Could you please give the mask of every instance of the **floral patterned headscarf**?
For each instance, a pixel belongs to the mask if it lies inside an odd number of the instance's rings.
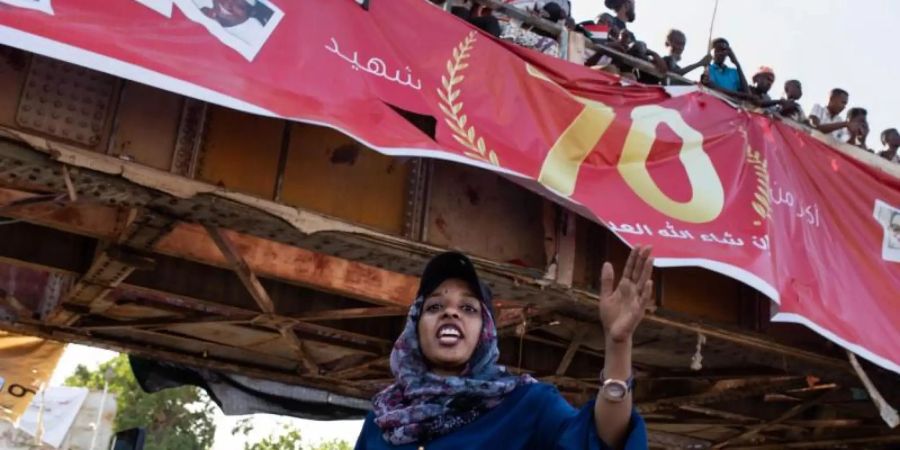
[[[390,357],[391,369],[396,381],[373,398],[375,422],[382,431],[385,440],[396,445],[427,441],[452,432],[462,426],[475,420],[482,414],[500,404],[505,396],[521,385],[537,382],[530,375],[515,376],[508,373],[505,367],[498,365],[499,353],[497,342],[497,331],[489,308],[482,307],[483,326],[478,344],[464,371],[458,376],[440,376],[431,372],[420,348],[417,328],[425,298],[420,296],[410,309],[404,330],[395,343]]]

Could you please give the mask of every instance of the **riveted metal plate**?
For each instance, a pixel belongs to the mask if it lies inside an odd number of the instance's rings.
[[[101,143],[110,111],[117,80],[112,76],[63,62],[44,57],[33,56],[17,112],[16,121],[20,126],[45,133],[53,136],[93,147]]]
[[[208,103],[186,97],[184,104],[173,157],[171,169],[173,173],[191,178],[195,177],[202,146],[202,140],[206,129],[208,113]]]
[[[43,300],[40,305],[38,313],[42,320],[47,318],[53,310],[57,308],[60,303],[71,288],[73,283],[73,279],[71,275],[67,275],[56,273],[50,273],[44,292]]]

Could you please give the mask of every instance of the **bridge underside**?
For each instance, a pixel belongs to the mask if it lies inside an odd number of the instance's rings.
[[[602,330],[596,316],[596,275],[603,260],[622,265],[628,250],[609,232],[496,175],[443,162],[386,158],[334,131],[238,113],[110,77],[105,98],[116,105],[103,113],[94,139],[79,139],[29,120],[29,84],[47,70],[34,56],[9,51],[0,71],[0,189],[0,329],[100,347],[176,363],[321,389],[351,397],[368,398],[392,380],[387,359],[416,288],[418,273],[429,257],[449,247],[467,252],[496,294],[502,363],[557,385],[571,402],[583,402],[596,394],[603,355]],[[723,444],[730,448],[889,448],[900,436],[887,430],[842,350],[802,327],[770,323],[770,301],[738,282],[700,269],[662,269],[656,274],[657,311],[646,319],[635,339],[636,400],[651,429],[654,448],[707,448]],[[866,370],[891,403],[900,403],[898,377],[865,363]],[[699,371],[690,366],[701,357]]]

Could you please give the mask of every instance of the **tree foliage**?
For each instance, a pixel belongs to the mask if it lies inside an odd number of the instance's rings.
[[[351,450],[352,446],[348,442],[341,440],[334,440],[326,441],[321,443],[310,449],[311,450]]]
[[[257,442],[244,444],[244,450],[352,450],[351,445],[346,441],[334,439],[335,440],[325,441],[313,446],[303,446],[300,432],[286,424],[282,424],[282,432],[279,434],[273,434]],[[253,427],[252,422],[252,418],[248,417],[237,422],[232,431],[232,435],[242,434],[246,436],[250,433]]]
[[[212,446],[215,430],[213,415],[216,407],[200,389],[193,387],[183,387],[168,389],[152,394],[145,393],[139,386],[132,373],[127,355],[121,354],[115,358],[100,365],[97,369],[92,371],[81,365],[77,367],[74,374],[65,381],[66,386],[86,387],[93,390],[103,390],[104,380],[108,373],[109,392],[116,395],[118,410],[115,422],[116,431],[139,427],[147,429],[146,450],[206,450]]]

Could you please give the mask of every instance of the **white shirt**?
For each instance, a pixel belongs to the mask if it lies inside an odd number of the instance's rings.
[[[841,114],[839,114],[832,116],[830,112],[826,107],[816,104],[813,107],[809,115],[817,117],[820,125],[842,122],[846,121]],[[834,131],[828,134],[841,142],[848,142],[849,137],[849,133],[845,127]]]

